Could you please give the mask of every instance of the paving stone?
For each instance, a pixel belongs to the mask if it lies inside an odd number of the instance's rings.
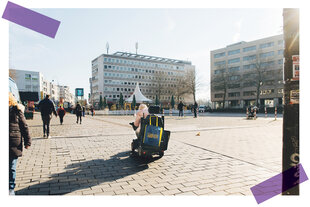
[[[42,127],[34,127],[42,124],[40,115],[36,113],[33,120],[27,120],[33,140],[33,144],[29,150],[25,150],[23,156],[18,160],[17,171],[17,194],[24,195],[32,194],[81,195],[140,195],[200,195],[219,194],[223,195],[232,194],[240,195],[249,194],[250,187],[276,174],[281,172],[281,148],[282,139],[281,122],[271,123],[267,120],[259,119],[255,122],[246,122],[238,117],[230,117],[210,116],[193,119],[186,118],[179,120],[174,117],[166,117],[166,129],[174,131],[182,130],[182,132],[172,133],[168,150],[163,158],[147,163],[135,157],[129,157],[130,144],[134,136],[128,124],[134,118],[130,116],[107,116],[84,117],[82,126],[75,124],[76,116],[69,114],[65,116],[65,125],[60,125],[57,118],[51,120],[51,135],[55,138],[47,139],[42,139]],[[196,137],[194,130],[205,128],[200,137]],[[208,127],[219,127],[230,126],[226,129],[208,130]],[[256,134],[250,136],[251,127],[259,128]],[[257,163],[257,166],[249,164],[248,162]],[[106,130],[115,128],[116,125],[118,130]]]

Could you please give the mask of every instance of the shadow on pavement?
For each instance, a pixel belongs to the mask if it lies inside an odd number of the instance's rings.
[[[107,182],[115,181],[137,173],[142,171],[148,169],[148,163],[152,162],[156,160],[156,157],[149,160],[144,160],[136,156],[129,151],[125,151],[114,155],[108,160],[99,159],[82,162],[78,162],[71,164],[66,167],[66,172],[58,173],[52,175],[49,181],[44,182],[32,185],[22,189],[16,191],[16,195],[62,195],[78,190],[89,188]]]

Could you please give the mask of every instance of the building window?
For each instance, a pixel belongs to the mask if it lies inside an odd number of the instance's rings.
[[[240,58],[233,58],[235,59],[230,59],[228,60],[228,64],[236,63],[240,62]]]
[[[226,63],[225,59],[224,61],[219,61],[214,63],[214,66],[217,66],[226,64]]]
[[[240,84],[228,84],[228,87],[229,89],[240,88]]]
[[[233,75],[235,76],[231,76],[230,75],[229,80],[234,81],[235,80],[239,80],[240,76],[238,75]]]
[[[228,51],[228,55],[229,55],[239,54],[240,53],[240,49],[238,49],[234,50]]]
[[[239,97],[240,96],[240,92],[235,92],[231,93],[228,93],[228,97]]]
[[[225,69],[218,69],[220,70],[216,70],[215,69],[214,74],[218,74],[226,72],[225,71]]]
[[[255,82],[250,81],[248,82],[243,83],[243,87],[252,87],[256,85]]]
[[[252,55],[248,56],[244,56],[243,58],[243,61],[247,61],[254,60],[256,59],[256,55]]]
[[[270,67],[274,65],[274,61],[267,61],[269,62],[265,62],[261,63],[261,67]]]
[[[272,56],[274,56],[274,51],[270,51],[272,52],[261,53],[260,56],[260,58],[264,58]]]
[[[255,69],[256,67],[256,65],[254,64],[250,64],[248,65],[243,65],[243,69],[246,70],[251,69]]]
[[[247,52],[251,51],[256,50],[256,45],[252,46],[251,46],[243,48],[243,52]]]
[[[283,50],[278,50],[278,55],[283,55]]]
[[[244,91],[243,94],[243,96],[255,96],[256,95],[256,91]]]
[[[214,58],[219,58],[225,56],[225,52],[221,52],[223,53],[214,54]]]
[[[270,42],[261,44],[260,45],[261,50],[263,48],[271,47],[274,46],[274,42]]]
[[[278,65],[279,64],[283,65],[283,59],[279,59],[278,61]]]
[[[31,74],[25,74],[25,79],[30,80],[31,78]]]

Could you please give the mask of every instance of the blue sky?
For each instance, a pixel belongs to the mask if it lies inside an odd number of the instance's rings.
[[[106,52],[106,43],[109,42],[110,47],[109,54],[118,51],[135,52],[135,42],[139,42],[138,53],[148,55],[188,60],[195,66],[200,80],[203,84],[197,95],[199,99],[209,99],[210,51],[240,41],[250,41],[282,33],[282,9],[33,9],[39,12],[62,22],[55,38],[53,39],[11,23],[9,32],[10,42],[10,57],[9,64],[10,68],[38,71],[42,72],[45,78],[49,81],[53,80],[57,83],[70,86],[72,92],[77,88],[83,87],[87,95],[89,91],[89,78],[91,74],[91,60]]]

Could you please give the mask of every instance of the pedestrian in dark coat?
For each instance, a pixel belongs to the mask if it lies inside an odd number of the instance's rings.
[[[80,104],[78,103],[77,103],[75,108],[75,112],[77,117],[77,119],[76,123],[78,123],[79,118],[80,119],[80,123],[81,125],[82,117],[82,108]]]
[[[196,101],[195,102],[193,106],[194,116],[194,118],[197,118],[197,113],[198,105]]]
[[[52,117],[52,112],[57,118],[57,115],[54,104],[49,98],[49,95],[46,95],[45,99],[41,100],[38,105],[41,112],[41,116],[43,123],[43,137],[50,138],[49,131],[49,129],[50,121]]]
[[[183,111],[184,104],[183,104],[181,100],[179,104],[178,103],[179,117],[181,116],[184,116]]]
[[[17,103],[17,102],[12,93],[9,93],[9,194],[11,195],[15,195],[14,191],[16,174],[17,159],[22,156],[23,146],[27,149],[31,146],[31,138],[29,132],[28,126],[25,119],[23,112]]]
[[[62,106],[60,106],[57,111],[57,113],[60,119],[60,123],[62,126],[63,121],[63,117],[64,117],[66,112]]]

